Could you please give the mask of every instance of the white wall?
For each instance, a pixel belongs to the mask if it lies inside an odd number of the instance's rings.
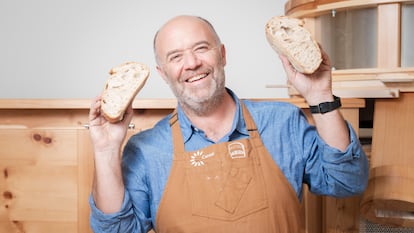
[[[272,16],[283,14],[284,0],[215,0],[205,1],[183,0],[120,0],[116,1],[102,0],[83,1],[79,0],[1,0],[0,5],[0,73],[1,77],[0,98],[91,98],[99,94],[107,77],[107,72],[112,66],[131,60],[146,63],[151,67],[151,76],[138,98],[168,98],[173,97],[168,87],[156,72],[152,49],[152,40],[155,32],[166,20],[178,14],[186,14],[199,15],[211,21],[215,27],[227,49],[227,85],[243,98],[256,98],[287,97],[287,89],[264,88],[268,84],[286,84],[286,79],[281,64],[276,54],[267,43],[264,32],[264,25]]]

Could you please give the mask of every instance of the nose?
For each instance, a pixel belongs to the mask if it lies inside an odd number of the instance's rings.
[[[186,69],[194,69],[201,65],[201,61],[198,56],[194,52],[189,50],[190,51],[186,51],[183,61],[183,67]]]

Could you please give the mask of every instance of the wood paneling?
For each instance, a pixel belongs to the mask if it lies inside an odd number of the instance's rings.
[[[414,207],[414,173],[413,169],[414,159],[413,155],[414,147],[413,139],[414,121],[414,93],[402,93],[398,100],[378,100],[375,102],[374,123],[372,143],[372,152],[370,168],[370,177],[367,190],[364,195],[362,203],[362,212],[367,219],[377,223],[406,227],[414,227],[414,221],[413,217]],[[390,217],[380,216],[383,214]]]
[[[89,100],[61,100],[61,104],[56,100],[0,100],[0,233],[40,233],[49,232],[72,233],[92,233],[89,224],[89,217],[90,211],[88,201],[91,188],[93,172],[93,153],[88,131],[85,127],[88,122]],[[177,104],[174,100],[143,100],[134,102],[134,116],[132,120],[133,129],[128,130],[128,137],[140,131],[150,128],[160,119],[172,111]],[[302,208],[308,233],[321,233],[322,199],[305,191]],[[356,129],[358,128],[358,109],[364,107],[364,99],[343,99],[343,107],[341,111]],[[300,98],[292,99],[278,99],[278,101],[286,101],[302,108],[308,117],[312,121],[306,102]]]
[[[397,3],[391,4],[383,4],[378,6],[378,37],[377,47],[378,54],[377,59],[377,66],[383,68],[395,68],[400,66],[400,60],[401,56],[400,52],[401,44],[401,4]]]
[[[73,232],[77,225],[78,190],[77,185],[77,135],[76,130],[44,129],[0,129],[0,169],[1,173],[0,190],[2,196],[0,220],[0,232],[8,233],[15,232],[50,232],[50,229],[55,229],[59,232]]]

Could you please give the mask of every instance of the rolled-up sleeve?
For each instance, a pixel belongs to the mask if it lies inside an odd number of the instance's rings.
[[[147,229],[149,229],[151,223],[145,219],[147,219],[143,213],[138,210],[134,209],[128,191],[126,191],[123,202],[122,206],[119,212],[108,214],[104,213],[97,208],[91,194],[89,201],[91,209],[90,222],[91,227],[95,233],[119,233],[142,232],[147,232]]]
[[[364,152],[355,132],[349,123],[347,123],[350,134],[350,143],[345,151],[341,151],[326,144],[321,138],[317,137],[316,141],[314,146],[318,148],[315,154],[310,156],[306,166],[305,179],[313,193],[338,197],[345,197],[359,194],[363,192],[367,186],[369,165],[367,158]]]

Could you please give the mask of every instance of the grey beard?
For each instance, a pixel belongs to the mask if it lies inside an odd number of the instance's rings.
[[[221,90],[221,91],[217,93],[211,98],[197,102],[196,102],[192,100],[186,99],[182,97],[179,100],[179,102],[183,108],[184,111],[188,111],[196,115],[201,116],[209,114],[220,102],[223,98],[226,90],[224,88],[219,90]]]

